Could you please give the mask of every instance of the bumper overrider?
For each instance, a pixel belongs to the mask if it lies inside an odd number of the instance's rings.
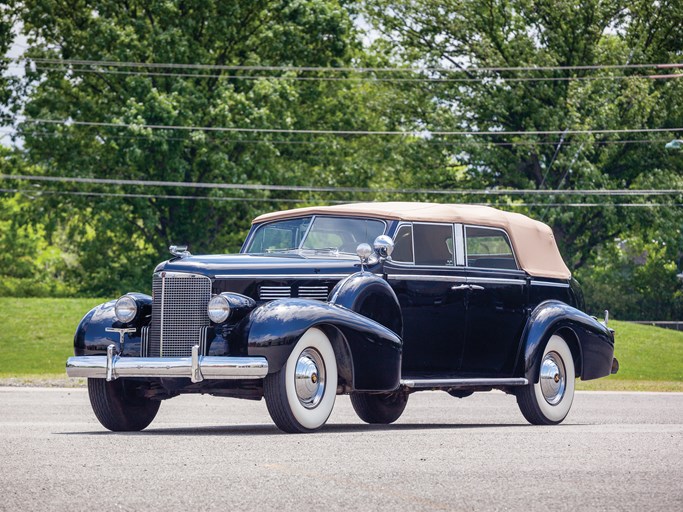
[[[199,345],[192,346],[192,357],[167,357],[161,358],[139,357],[122,357],[117,354],[115,344],[108,345],[106,356],[75,356],[68,359],[66,365],[66,372],[69,377],[104,378],[109,381],[122,377],[190,378],[192,382],[200,382],[206,379],[226,380],[231,379],[262,379],[268,374],[268,363],[265,357],[239,357],[205,356],[199,355]]]

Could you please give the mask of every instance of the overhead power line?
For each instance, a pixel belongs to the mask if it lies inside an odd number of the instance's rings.
[[[356,72],[360,73],[375,72],[400,72],[423,73],[427,72],[460,73],[504,72],[509,71],[521,72],[575,70],[634,69],[678,69],[683,68],[683,63],[600,64],[590,65],[530,66],[498,66],[492,67],[464,66],[460,68],[446,67],[379,67],[347,66],[333,67],[329,66],[251,65],[228,65],[196,63],[171,63],[75,59],[43,58],[18,57],[4,59],[12,62],[29,61],[46,64],[67,64],[74,65],[142,68],[188,69],[207,70],[281,71],[316,72]]]
[[[487,196],[520,195],[530,195],[549,196],[558,195],[591,196],[665,196],[683,194],[683,189],[578,189],[557,191],[550,189],[454,189],[450,190],[436,189],[411,189],[389,188],[378,189],[367,187],[326,187],[287,185],[250,184],[238,183],[203,183],[149,180],[94,178],[59,176],[17,175],[0,174],[0,179],[11,180],[20,180],[44,182],[54,182],[130,186],[176,187],[183,188],[274,191],[323,192],[403,194],[450,195],[483,195]]]
[[[492,83],[501,82],[552,82],[595,81],[641,79],[662,80],[683,78],[683,73],[619,75],[532,77],[478,77],[456,78],[430,77],[408,78],[386,77],[352,77],[318,76],[256,75],[218,74],[204,74],[175,72],[113,70],[98,68],[77,68],[46,66],[36,65],[33,69],[51,72],[63,72],[114,75],[206,79],[264,80],[303,81],[357,82],[425,83],[479,83],[488,81]]]
[[[19,193],[23,195],[35,196],[46,195],[66,195],[81,196],[104,197],[138,198],[151,199],[195,200],[221,201],[232,202],[271,202],[302,203],[306,199],[295,199],[287,198],[283,199],[275,198],[251,197],[224,197],[181,195],[142,194],[126,193],[97,192],[44,190],[18,189],[12,189],[2,188],[0,192],[9,193]],[[345,203],[348,201],[327,201],[331,203]]]
[[[548,145],[556,146],[560,141],[540,141],[530,140],[508,141],[477,141],[469,140],[465,142],[458,142],[441,140],[425,139],[422,141],[431,145],[456,146],[470,145],[479,146],[525,146]],[[212,137],[207,137],[207,139],[223,143],[250,144],[297,145],[329,146],[329,142],[318,140],[268,139],[228,139]],[[167,136],[160,134],[151,134],[146,136],[104,135],[98,133],[95,137],[101,137],[103,141],[111,140],[172,141],[179,141],[192,142],[192,138]],[[661,144],[671,141],[670,137],[659,139],[631,139],[609,140],[595,140],[592,145]],[[66,133],[43,130],[22,130],[21,135],[28,135],[54,137],[65,137]],[[14,127],[6,126],[0,128],[0,132],[14,133],[18,130]],[[404,143],[385,143],[381,147],[404,147]],[[562,146],[581,144],[586,144],[582,141],[566,141],[562,142]]]
[[[120,123],[87,121],[81,121],[65,119],[23,118],[18,120],[26,123],[108,127],[115,128],[133,128],[137,129],[199,131],[218,132],[294,134],[366,136],[370,135],[385,136],[414,136],[418,137],[441,136],[494,136],[517,135],[549,135],[606,134],[675,132],[683,131],[683,128],[648,128],[626,129],[586,129],[564,130],[516,130],[512,131],[498,130],[431,131],[426,129],[410,131],[378,130],[347,130],[313,129],[261,128],[238,127],[202,126]]]
[[[306,198],[296,199],[286,199],[255,197],[248,198],[238,197],[224,197],[142,194],[113,193],[70,191],[15,189],[0,188],[0,193],[16,193],[28,196],[34,199],[42,195],[68,195],[92,197],[135,198],[181,200],[200,200],[232,202],[230,201],[247,202],[296,203],[339,204],[348,204],[356,201],[316,200],[312,201]],[[481,206],[494,206],[500,208],[505,207],[509,208],[520,207],[568,207],[572,208],[601,207],[631,207],[642,208],[665,207],[682,207],[683,203],[613,203],[609,202],[597,203],[502,203],[488,203],[480,202],[471,204]]]

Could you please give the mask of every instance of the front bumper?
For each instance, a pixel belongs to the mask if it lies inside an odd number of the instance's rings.
[[[122,377],[146,377],[189,378],[194,382],[200,382],[205,379],[257,379],[264,378],[268,372],[268,363],[265,357],[234,357],[200,356],[198,344],[193,347],[191,357],[150,358],[146,357],[121,357],[115,353],[115,344],[108,345],[107,356],[79,356],[71,357],[66,361],[66,374],[71,377],[104,378],[109,381]]]

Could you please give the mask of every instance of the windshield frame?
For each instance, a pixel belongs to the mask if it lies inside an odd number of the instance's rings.
[[[348,220],[360,220],[381,222],[384,227],[380,235],[386,234],[389,224],[385,219],[370,216],[340,215],[325,215],[315,214],[313,215],[304,215],[287,219],[278,219],[253,225],[251,230],[244,243],[240,251],[242,254],[262,255],[293,254],[318,255],[351,255],[356,256],[355,252],[333,251],[325,251],[321,249],[302,248],[317,218],[328,218]],[[247,252],[252,243],[257,232],[266,226],[287,220],[295,220],[304,218],[311,218],[310,222],[303,237],[298,247],[285,250],[274,250],[271,252]]]

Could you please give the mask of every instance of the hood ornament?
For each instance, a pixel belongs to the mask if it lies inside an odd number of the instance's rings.
[[[365,271],[364,266],[368,264],[370,256],[373,254],[373,249],[368,243],[362,243],[357,246],[356,253],[360,259],[361,267],[361,273]]]
[[[185,245],[169,245],[169,250],[172,255],[176,257],[183,258],[190,257],[191,253],[187,250],[189,246]]]

